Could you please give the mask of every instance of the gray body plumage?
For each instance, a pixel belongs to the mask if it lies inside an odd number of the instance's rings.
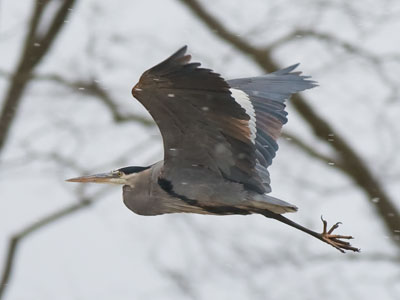
[[[265,194],[260,194],[244,188],[243,185],[229,181],[217,176],[211,172],[198,167],[191,169],[183,170],[180,177],[174,179],[174,185],[170,182],[166,183],[158,179],[161,178],[163,169],[163,160],[129,179],[129,184],[123,186],[123,197],[125,205],[134,212],[140,215],[157,215],[169,213],[183,212],[205,214],[216,214],[220,215],[233,214],[248,214],[257,209],[266,209],[279,214],[296,211],[298,209],[293,205]],[[232,206],[244,210],[241,213],[237,210],[229,210]]]

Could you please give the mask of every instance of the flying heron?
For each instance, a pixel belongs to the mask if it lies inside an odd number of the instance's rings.
[[[68,179],[71,182],[113,183],[123,185],[123,200],[126,206],[135,213],[146,216],[180,212],[217,215],[241,215],[260,214],[287,224],[331,245],[343,253],[345,250],[360,251],[347,241],[351,236],[337,235],[332,233],[341,223],[337,223],[328,230],[326,221],[321,218],[323,223],[323,233],[315,232],[286,218],[281,214],[298,211],[296,206],[268,195],[271,191],[269,169],[278,148],[277,140],[282,127],[287,121],[287,113],[285,109],[285,101],[293,94],[316,86],[316,82],[293,71],[298,64],[263,76],[229,80],[225,80],[218,74],[209,69],[201,68],[199,63],[190,62],[191,58],[185,46],[164,61],[143,73],[139,81],[132,89],[132,94],[149,112],[158,126],[163,139],[164,151],[164,160],[147,167],[134,166],[121,168],[110,172]]]

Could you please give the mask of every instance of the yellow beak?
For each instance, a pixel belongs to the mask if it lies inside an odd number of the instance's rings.
[[[84,176],[73,178],[67,179],[66,181],[70,182],[91,183],[103,183],[120,184],[124,184],[125,182],[119,175],[118,173],[108,172],[110,173],[102,173],[91,175]]]

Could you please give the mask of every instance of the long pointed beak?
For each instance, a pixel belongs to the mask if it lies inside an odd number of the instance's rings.
[[[122,183],[121,179],[118,175],[111,172],[107,173],[102,173],[91,175],[84,176],[73,178],[68,179],[65,181],[70,182],[93,183],[114,183],[118,184]]]

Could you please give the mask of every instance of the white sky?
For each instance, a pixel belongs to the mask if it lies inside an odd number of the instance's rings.
[[[299,206],[299,212],[290,218],[320,231],[320,214],[330,222],[343,221],[340,232],[355,236],[354,244],[364,251],[358,255],[342,255],[331,247],[275,221],[258,216],[217,217],[189,215],[146,217],[135,215],[123,205],[120,187],[109,187],[96,204],[31,235],[20,244],[17,261],[5,300],[44,299],[287,299],[398,299],[400,292],[398,249],[393,246],[367,199],[348,179],[331,167],[315,161],[282,140],[278,154],[271,169],[273,195]],[[100,101],[52,82],[36,81],[27,89],[5,151],[1,152],[0,183],[0,266],[2,268],[8,240],[12,234],[52,212],[77,201],[80,192],[90,196],[105,187],[81,187],[62,181],[84,171],[90,172],[105,171],[126,165],[145,165],[162,158],[162,144],[156,128],[151,129],[132,123],[115,124],[108,110]],[[62,33],[37,71],[42,74],[57,74],[68,80],[87,80],[94,77],[117,100],[121,112],[149,115],[130,95],[130,90],[143,71],[162,60],[186,43],[195,60],[229,78],[261,74],[258,67],[213,35],[177,1],[168,0],[132,1],[105,1],[83,0],[74,8]],[[300,69],[317,80],[321,86],[304,93],[314,107],[334,125],[356,148],[399,205],[399,188],[400,165],[398,158],[400,130],[398,119],[400,108],[398,94],[391,100],[388,80],[399,87],[400,62],[388,61],[382,65],[387,78],[383,80],[367,60],[346,54],[342,49],[299,37],[297,42],[281,47],[273,54],[283,67],[301,61]],[[206,7],[240,35],[258,45],[264,45],[297,28],[310,28],[335,35],[381,57],[389,53],[398,53],[400,22],[394,16],[400,9],[395,1],[376,2],[364,0],[359,2],[302,0],[295,3],[280,1],[220,1],[202,1]],[[0,4],[0,70],[11,72],[18,59],[30,13],[32,1],[2,0]],[[330,152],[312,137],[308,128],[288,104],[289,122],[286,128],[322,151]],[[81,170],[50,158],[52,152],[80,166]],[[4,97],[7,82],[0,76],[0,100]],[[325,9],[317,11],[316,3]]]

